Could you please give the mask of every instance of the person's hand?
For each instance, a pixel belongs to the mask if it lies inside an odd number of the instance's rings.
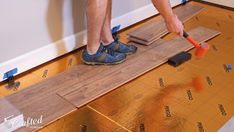
[[[176,15],[173,15],[165,19],[166,25],[169,32],[176,33],[180,35],[182,38],[183,35],[184,27],[182,23],[178,18]]]

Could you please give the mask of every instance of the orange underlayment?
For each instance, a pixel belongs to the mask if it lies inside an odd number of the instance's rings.
[[[201,60],[192,59],[179,67],[175,68],[165,64],[124,85],[108,94],[90,103],[86,106],[59,120],[40,130],[42,132],[66,131],[68,132],[73,131],[75,132],[80,131],[86,127],[88,131],[108,131],[112,130],[119,131],[140,131],[140,129],[145,129],[145,131],[199,131],[203,130],[208,131],[215,131],[218,129],[234,115],[234,98],[233,94],[234,86],[234,71],[227,72],[224,68],[223,64],[234,64],[234,39],[233,35],[234,31],[234,12],[194,2],[194,4],[205,6],[205,10],[185,23],[186,31],[199,25],[211,28],[222,32],[221,35],[209,41],[210,49],[206,56]],[[76,65],[81,63],[80,58],[80,51],[74,52],[32,70],[16,78],[23,84],[16,91],[4,89],[6,84],[0,84],[0,96],[5,96],[21,90],[25,88],[57,74]],[[140,26],[143,22],[124,30],[120,34],[122,42],[127,42],[127,33]],[[176,35],[169,34],[163,39],[168,40]],[[146,21],[158,20],[158,17],[154,17]],[[47,76],[43,77],[44,70],[48,70]],[[195,49],[189,52],[194,54]]]

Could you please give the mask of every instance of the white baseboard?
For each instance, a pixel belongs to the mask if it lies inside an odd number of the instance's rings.
[[[33,68],[42,64],[58,57],[74,50],[82,46],[83,46],[86,41],[86,31],[82,31],[74,35],[69,36],[63,39],[56,42],[30,52],[24,54],[8,61],[0,64],[0,77],[1,75],[0,81],[3,81],[3,77],[5,73],[15,68],[19,69],[18,70],[18,73],[15,75],[17,75],[28,70]]]
[[[67,53],[72,51],[85,45],[87,40],[86,31],[82,31],[74,35],[69,36],[61,40],[43,47],[30,52],[24,54],[6,62],[0,64],[0,81],[3,81],[3,77],[5,73],[17,67],[18,71],[17,75],[35,67],[49,61]],[[128,13],[113,19],[112,22],[112,26],[121,25],[121,28],[124,28],[143,20],[152,16],[158,13],[155,9],[152,4],[145,6],[136,10],[132,11]],[[181,3],[181,0],[175,0],[171,1],[172,7]]]

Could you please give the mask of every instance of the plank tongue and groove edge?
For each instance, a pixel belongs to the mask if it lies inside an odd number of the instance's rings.
[[[129,38],[131,41],[146,45],[152,44],[153,42],[154,41],[167,34],[168,32],[167,28],[163,19],[162,19],[147,23],[131,32],[127,35],[131,36]],[[201,11],[202,11],[203,7],[189,4],[186,4],[186,5],[178,7],[175,10],[174,8],[174,13],[177,14],[178,18],[183,22],[187,21],[188,20],[197,14]]]
[[[95,76],[100,79],[93,81],[86,80],[86,82],[79,83],[72,86],[58,93],[59,94],[78,108],[98,98],[122,85],[151,70],[168,61],[167,60],[171,57],[183,51],[187,51],[193,48],[193,46],[183,38],[178,37],[170,41],[164,42],[159,45],[148,50],[144,52],[144,54],[133,57],[122,64],[114,66],[110,69],[108,75],[104,77],[101,73]],[[220,34],[220,32],[210,29],[203,27],[198,27],[188,32],[199,42],[203,42],[208,40]]]

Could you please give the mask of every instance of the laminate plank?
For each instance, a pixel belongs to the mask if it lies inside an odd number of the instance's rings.
[[[99,80],[94,82],[90,82],[85,85],[79,84],[70,87],[70,89],[76,89],[69,93],[66,92],[58,93],[70,102],[76,106],[80,107],[111,91],[131,80],[153,69],[166,62],[168,58],[169,58],[180,52],[189,50],[194,47],[183,38],[178,37],[170,41],[166,42],[148,50],[141,55],[131,59],[124,63],[116,66],[112,66],[111,73],[107,76],[98,75]],[[204,27],[198,27],[188,32],[199,42],[203,42],[212,38],[219,34],[219,32],[214,30],[209,29]]]
[[[196,5],[195,5],[188,3],[188,4],[181,6],[178,7],[173,10],[174,12],[182,22],[186,22],[187,21],[199,13],[204,9],[204,7]]]
[[[17,93],[10,95],[9,97],[14,99],[15,104],[20,104],[18,105],[22,106],[26,104],[24,103],[28,101],[26,100],[42,99],[54,94],[60,89],[58,88],[68,87],[73,84],[78,83],[83,80],[86,80],[92,77],[91,76],[89,73],[88,75],[89,72],[93,72],[93,69],[95,69],[95,65],[94,67],[85,65],[82,64],[69,70],[57,75],[57,76],[49,78],[49,79],[34,85],[27,88]],[[87,75],[84,76],[86,73],[88,74]]]
[[[136,39],[140,39],[138,40],[145,42],[141,44],[143,44],[148,45],[153,43],[153,41],[158,39],[167,34],[168,32],[167,28],[163,19],[159,19],[161,20],[154,21],[147,23],[133,31],[128,34],[130,36],[130,40],[136,42],[134,41],[138,42],[140,41],[136,41]],[[174,9],[174,13],[177,14],[178,18],[183,22],[187,21],[188,20],[199,13],[203,8],[204,7],[188,4],[184,5],[186,6],[181,6]]]
[[[4,119],[9,117],[14,116],[14,117],[20,115],[21,115],[20,111],[16,108],[8,101],[4,98],[0,98],[0,124],[4,122]]]
[[[107,75],[110,73],[108,72],[111,68],[112,70],[112,66],[91,66],[83,64],[82,64],[75,66],[67,71],[61,73],[54,77],[52,77],[44,81],[27,88],[27,89],[21,91],[16,94],[11,95],[14,97],[18,104],[22,105],[26,104],[25,103],[21,101],[21,97],[24,96],[31,100],[35,98],[39,99],[40,98],[44,98],[64,89],[70,90],[70,88],[69,87],[78,83],[82,82],[82,83],[86,80],[94,81],[99,78],[94,78],[95,74],[97,74],[104,73],[101,75]],[[154,43],[156,44],[148,47],[138,45],[138,52],[132,56],[131,56],[127,59],[129,59],[136,56],[141,55],[141,53],[155,46],[162,41],[160,40]]]
[[[147,46],[151,45],[154,41],[158,40],[160,38],[153,39],[153,40],[148,42],[143,40],[141,40],[130,36],[129,35],[128,40],[130,40],[130,42],[133,42],[137,44],[143,45],[147,45]]]
[[[49,124],[58,119],[76,110],[76,108],[71,104],[62,98],[55,94],[51,95],[46,97],[47,98],[35,99],[35,98],[31,100],[27,98],[27,95],[21,96],[20,100],[25,104],[23,105],[19,104],[17,99],[16,101],[13,95],[5,98],[24,115],[25,120],[30,119],[30,118],[37,119],[41,117],[42,115],[42,124],[39,124],[36,126],[23,127],[17,130],[17,132],[21,132],[34,131],[40,129],[40,127],[42,127]]]
[[[164,54],[169,58],[183,51],[189,51],[187,50],[191,49],[191,45],[193,48],[193,45],[184,38],[178,37],[175,38],[167,42],[166,46],[162,45],[159,45],[155,51],[161,54]],[[195,28],[191,30],[190,30],[189,34],[198,42],[200,43],[211,39],[220,34],[220,32],[212,29],[200,26]]]
[[[164,41],[160,39],[156,41],[155,42],[155,43],[149,46],[137,45],[138,48],[138,51],[133,55],[128,56],[127,61],[123,63],[124,64],[118,64],[121,66],[116,65],[112,66],[101,66],[93,67],[92,72],[90,72],[83,74],[83,78],[88,78],[83,80],[79,79],[74,85],[70,85],[69,87],[65,86],[64,87],[59,89],[58,93],[61,95],[65,95],[76,90],[77,90],[77,88],[85,86],[93,82],[100,80],[102,78],[111,74],[117,70],[121,70],[123,66],[124,68],[128,63],[128,61],[132,60],[132,59],[136,60],[137,57],[142,55],[145,52],[151,49],[152,48],[157,46],[163,43]],[[135,43],[129,43],[132,44],[136,45]],[[80,71],[83,71],[83,69],[80,69]],[[127,64],[125,64],[126,62],[127,62]],[[81,78],[81,77],[82,76],[78,77]],[[87,76],[89,77],[84,77]]]
[[[145,24],[139,28],[128,34],[130,37],[138,39],[144,41],[148,42],[148,43],[155,39],[159,39],[162,35],[163,36],[168,33],[167,28],[165,24],[164,20],[160,19],[160,20],[150,22],[146,24]]]

